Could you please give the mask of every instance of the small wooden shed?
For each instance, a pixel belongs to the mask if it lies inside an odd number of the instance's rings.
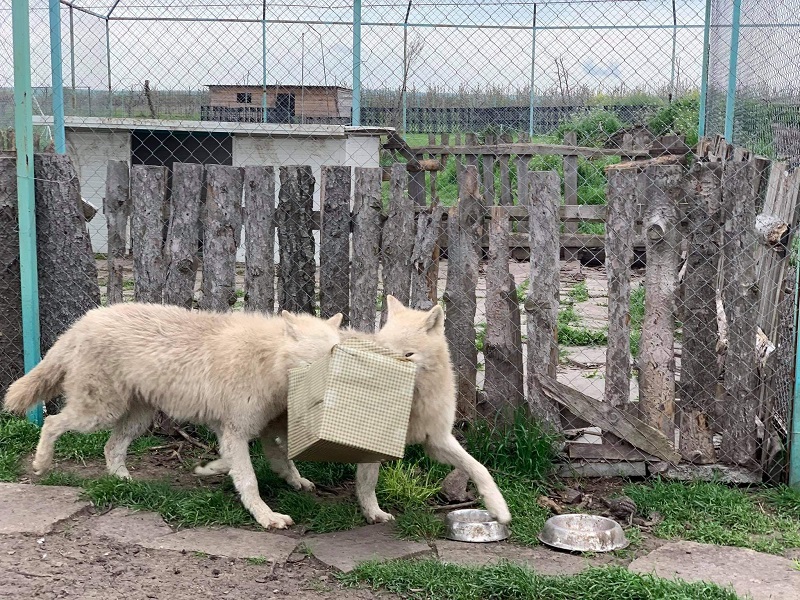
[[[209,104],[201,107],[201,120],[206,121],[231,122],[248,122],[330,124],[350,125],[351,120],[352,98],[352,89],[337,86],[281,85],[266,86],[242,85],[222,85],[214,84],[208,86],[210,94]],[[265,95],[266,97],[266,118],[264,117]]]

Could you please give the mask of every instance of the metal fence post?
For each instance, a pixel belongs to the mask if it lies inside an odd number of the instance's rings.
[[[352,115],[351,126],[360,126],[361,122],[361,29],[361,0],[354,0],[353,5],[353,79],[352,106]]]
[[[534,3],[533,8],[532,28],[531,51],[530,91],[529,100],[529,136],[532,141],[534,134],[534,116],[535,94],[534,88],[535,74],[536,41],[537,33],[537,4]]]
[[[794,323],[796,340],[795,351],[794,389],[788,437],[789,465],[789,471],[788,480],[789,486],[800,490],[800,328],[800,265],[796,265],[796,277],[794,295],[794,306],[795,316]]]
[[[741,0],[733,0],[733,9],[731,31],[731,40],[729,60],[729,64],[728,87],[727,91],[725,121],[724,136],[727,142],[733,143],[733,134],[737,80],[738,52],[740,32],[741,10]]]
[[[59,0],[49,0],[49,6],[51,70],[53,94],[52,102],[54,126],[53,139],[56,153],[62,154],[66,153],[64,110],[63,76],[62,71],[61,25],[60,4]]]
[[[712,0],[706,0],[704,24],[703,51],[700,97],[699,106],[698,133],[698,138],[704,137],[706,129],[706,118],[709,70],[710,38],[711,10],[711,4]]]
[[[29,5],[28,0],[12,0],[12,16],[14,76],[15,133],[17,158],[16,162],[19,232],[21,292],[24,366],[26,373],[34,368],[41,360],[36,235],[33,132]],[[40,404],[28,412],[28,419],[38,425],[43,423],[43,408]]]

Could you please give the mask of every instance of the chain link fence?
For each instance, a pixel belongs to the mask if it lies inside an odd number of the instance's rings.
[[[83,312],[98,304],[145,299],[203,309],[306,310],[328,315],[341,309],[359,327],[379,326],[387,292],[419,308],[443,303],[459,386],[460,428],[487,421],[503,436],[505,408],[525,405],[559,431],[561,473],[583,475],[710,477],[713,470],[739,482],[781,477],[787,439],[794,351],[794,272],[789,235],[796,222],[798,175],[776,159],[791,155],[777,142],[794,121],[792,40],[791,5],[769,15],[743,8],[733,142],[698,141],[705,5],[695,0],[632,2],[363,2],[356,48],[352,3],[125,1],[113,3],[61,2],[61,43],[68,162],[52,154],[52,91],[47,5],[34,1],[31,16],[37,192],[42,351]],[[0,71],[1,174],[3,301],[3,388],[22,372],[15,219],[12,76],[9,65]],[[731,34],[729,2],[712,3],[706,134],[723,133]],[[10,10],[0,10],[0,55],[11,66]],[[352,236],[339,228],[338,211],[352,211]]]

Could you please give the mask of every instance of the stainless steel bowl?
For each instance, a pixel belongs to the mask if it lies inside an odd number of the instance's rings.
[[[583,552],[606,552],[621,549],[627,547],[629,543],[620,525],[614,520],[600,516],[584,514],[565,514],[551,517],[545,524],[539,535],[539,540],[543,543],[553,547],[565,550]]]
[[[450,512],[446,517],[447,532],[446,537],[451,540],[469,542],[493,542],[506,539],[509,534],[507,526],[498,522],[485,510],[473,509],[463,509]]]

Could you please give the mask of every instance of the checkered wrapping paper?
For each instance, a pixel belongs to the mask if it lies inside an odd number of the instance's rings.
[[[349,339],[334,347],[330,354],[310,365],[291,370],[289,374],[288,419],[288,456],[292,459],[308,461],[356,463],[398,459],[403,457],[415,382],[416,366],[403,357],[364,339]]]

